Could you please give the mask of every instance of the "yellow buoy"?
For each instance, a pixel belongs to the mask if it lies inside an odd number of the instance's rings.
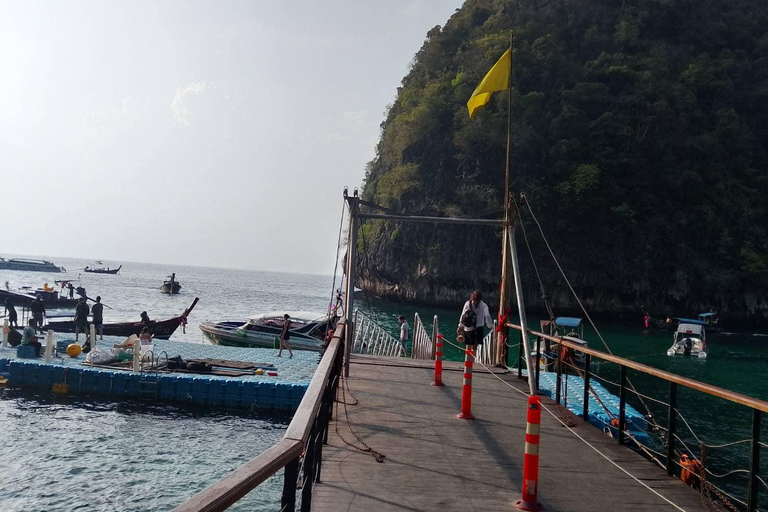
[[[67,355],[73,358],[78,356],[81,352],[81,348],[79,344],[73,343],[67,346],[66,351]]]
[[[264,374],[264,370],[260,368],[255,371],[255,373],[258,375],[262,375]]]

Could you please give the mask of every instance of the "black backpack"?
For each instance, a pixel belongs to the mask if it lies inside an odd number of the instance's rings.
[[[474,329],[476,326],[476,314],[470,301],[469,307],[466,312],[462,315],[461,320],[461,324],[466,329]]]

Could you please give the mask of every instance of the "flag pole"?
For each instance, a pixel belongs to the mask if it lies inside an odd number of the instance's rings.
[[[508,81],[508,103],[507,136],[504,191],[504,228],[502,238],[502,269],[499,302],[499,321],[496,352],[496,366],[510,366],[508,345],[509,339],[509,329],[503,325],[509,310],[509,300],[511,288],[509,280],[509,268],[510,264],[508,239],[510,223],[509,199],[510,193],[509,187],[510,175],[511,131],[512,79],[512,57],[514,41],[514,33],[510,32],[510,63]]]
[[[534,370],[528,333],[528,328],[523,296],[522,284],[519,263],[515,241],[515,236],[517,213],[516,208],[513,212],[509,201],[509,188],[505,200],[507,226],[505,230],[508,234],[507,241],[510,249],[509,260],[512,266],[521,330],[521,338],[522,350],[528,373],[528,382],[531,395],[538,395],[537,381],[534,377]],[[508,97],[509,98],[508,117],[507,156],[505,182],[507,187],[509,186],[512,121],[511,116],[512,94],[512,50],[514,43],[514,33],[510,34],[510,67]]]

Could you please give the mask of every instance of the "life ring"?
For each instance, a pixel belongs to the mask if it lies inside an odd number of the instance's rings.
[[[698,487],[700,484],[700,476],[702,473],[703,468],[701,464],[698,460],[690,458],[686,453],[680,456],[680,464],[682,467],[680,478],[686,484],[693,487]]]

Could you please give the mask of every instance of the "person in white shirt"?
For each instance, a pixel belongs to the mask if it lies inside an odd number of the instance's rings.
[[[488,307],[482,300],[483,296],[481,290],[476,290],[471,293],[469,300],[464,305],[460,318],[457,334],[463,335],[464,343],[468,345],[476,345],[481,344],[484,336],[484,325],[493,329],[493,321],[490,315]]]
[[[409,339],[410,335],[409,331],[409,327],[404,316],[399,316],[399,321],[401,325],[400,332],[400,353],[405,357],[407,357],[406,343]]]

